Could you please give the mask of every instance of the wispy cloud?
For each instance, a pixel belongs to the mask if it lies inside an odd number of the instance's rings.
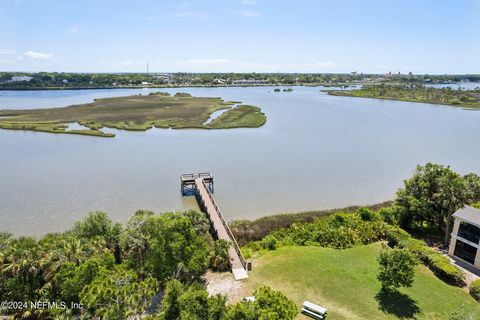
[[[251,10],[247,10],[242,12],[241,11],[240,15],[246,17],[257,17],[261,16],[261,13],[259,11]]]
[[[84,26],[80,25],[75,25],[65,31],[68,33],[76,34],[80,34],[85,33],[86,29]]]
[[[182,12],[178,12],[173,14],[173,17],[188,18],[194,18],[204,20],[205,20],[211,17],[208,14],[191,11],[184,11]]]
[[[241,0],[240,4],[241,3],[243,5],[254,5],[258,2],[255,0]]]
[[[13,54],[17,51],[16,50],[7,48],[0,48],[0,54]]]
[[[52,60],[54,57],[54,55],[49,53],[45,53],[33,51],[26,51],[23,55],[22,57],[28,60],[33,61],[41,61]]]
[[[160,20],[166,18],[166,16],[162,15],[158,15],[160,16],[150,16],[146,17],[146,19],[151,21]]]

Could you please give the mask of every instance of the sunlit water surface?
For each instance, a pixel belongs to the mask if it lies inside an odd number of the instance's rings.
[[[393,198],[403,179],[411,175],[416,165],[431,162],[448,164],[461,173],[473,171],[480,173],[480,112],[447,106],[406,102],[329,96],[316,87],[295,87],[293,92],[274,93],[271,87],[249,88],[193,88],[160,90],[172,92],[188,92],[196,96],[213,96],[259,106],[268,116],[266,126],[256,129],[206,130],[182,130],[156,129],[143,132],[116,132],[115,139],[21,131],[0,130],[0,229],[19,234],[41,235],[47,232],[64,230],[93,210],[105,210],[114,220],[125,221],[138,209],[145,208],[159,212],[197,207],[193,198],[181,198],[179,180],[181,173],[209,171],[215,175],[215,197],[227,219],[254,218],[269,214],[377,203]],[[110,90],[0,91],[0,109],[57,107],[91,101],[95,98],[146,93],[159,90],[118,89]]]

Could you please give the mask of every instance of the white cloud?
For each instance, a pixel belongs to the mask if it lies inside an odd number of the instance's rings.
[[[257,11],[251,10],[247,10],[240,13],[241,16],[250,17],[257,17],[261,16],[261,13]]]
[[[189,17],[204,20],[208,19],[210,16],[206,14],[197,12],[189,11],[186,11],[182,12],[178,12],[172,15],[175,17],[187,18]]]
[[[65,32],[75,34],[80,34],[85,33],[86,29],[84,26],[78,25],[74,25]]]
[[[258,2],[255,0],[241,0],[241,4],[244,5],[254,5]]]
[[[0,48],[0,54],[12,54],[16,52],[14,49],[4,48]]]
[[[34,61],[42,61],[51,60],[55,57],[54,56],[53,54],[38,52],[32,51],[28,51],[23,54],[23,57],[29,60]]]

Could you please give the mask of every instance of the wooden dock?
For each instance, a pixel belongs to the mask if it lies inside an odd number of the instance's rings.
[[[243,256],[233,234],[230,229],[219,209],[212,194],[214,190],[213,178],[210,173],[196,173],[194,174],[183,174],[181,177],[181,191],[183,196],[191,195],[195,195],[201,208],[207,215],[210,221],[212,235],[217,239],[225,240],[231,243],[229,250],[230,264],[233,274],[236,280],[240,280],[248,278],[246,261]]]

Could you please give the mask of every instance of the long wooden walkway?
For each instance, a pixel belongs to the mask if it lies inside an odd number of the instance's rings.
[[[231,269],[236,280],[240,280],[248,278],[248,275],[246,269],[246,262],[234,237],[229,227],[219,209],[212,195],[213,189],[213,177],[208,173],[200,173],[198,174],[186,174],[182,175],[181,180],[182,194],[187,195],[191,194],[196,196],[200,206],[208,215],[211,225],[211,231],[216,238],[228,241],[231,243],[228,253],[229,253]]]

